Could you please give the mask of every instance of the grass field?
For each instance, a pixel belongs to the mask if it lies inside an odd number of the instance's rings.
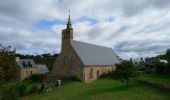
[[[138,78],[138,79],[148,81],[153,83],[157,83],[166,85],[170,86],[170,75],[161,75],[151,74],[149,75],[145,75]]]
[[[34,94],[30,95],[20,98],[22,100],[169,100],[170,98],[170,92],[166,91],[162,91],[137,82],[132,80],[129,87],[127,87],[122,83],[118,81],[106,79],[101,79],[89,84],[86,84],[77,82],[73,82],[65,84],[60,88],[58,88],[54,87],[52,92],[50,93],[46,93],[42,95]]]

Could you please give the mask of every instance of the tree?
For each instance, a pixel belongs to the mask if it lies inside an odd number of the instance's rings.
[[[137,67],[130,61],[122,61],[121,63],[117,64],[116,65],[116,69],[115,73],[117,78],[123,82],[126,81],[126,86],[130,85],[129,84],[130,77],[134,77],[135,73],[137,69]]]
[[[166,54],[166,56],[170,57],[170,49],[167,49],[165,56]]]
[[[17,65],[15,61],[15,50],[11,50],[11,46],[7,46],[7,47],[0,44],[0,79],[10,80],[11,79],[15,78],[17,74],[16,75],[17,71],[17,67],[16,67]]]
[[[169,74],[170,74],[170,62],[166,63],[160,62],[155,63],[154,65],[156,69],[155,70],[157,74],[166,74],[164,75]]]

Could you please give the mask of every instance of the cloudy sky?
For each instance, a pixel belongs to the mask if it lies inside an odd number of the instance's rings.
[[[16,48],[18,53],[27,54],[55,53],[60,53],[61,35],[61,30],[67,26],[65,26],[68,16],[68,10],[71,9],[71,18],[74,30],[74,39],[94,44],[111,47],[119,54],[122,58],[139,57],[153,56],[159,54],[164,51],[168,48],[170,48],[170,0],[99,0],[36,0],[0,0],[0,43],[4,45],[10,45]]]

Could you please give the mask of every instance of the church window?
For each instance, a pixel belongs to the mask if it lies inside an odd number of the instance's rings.
[[[26,66],[25,62],[22,62],[22,66],[25,67],[26,67]]]
[[[97,70],[97,78],[99,78],[100,74],[99,70]]]
[[[26,72],[26,76],[28,74],[27,70]]]
[[[32,67],[32,65],[29,61],[28,63],[28,66],[31,67]]]
[[[93,69],[91,67],[90,72],[90,79],[93,79]]]

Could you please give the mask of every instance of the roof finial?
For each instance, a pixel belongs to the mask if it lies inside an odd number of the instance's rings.
[[[69,9],[69,15],[67,24],[67,28],[71,28],[72,24],[71,24],[70,11]]]
[[[69,11],[69,16],[70,14],[70,9]]]

